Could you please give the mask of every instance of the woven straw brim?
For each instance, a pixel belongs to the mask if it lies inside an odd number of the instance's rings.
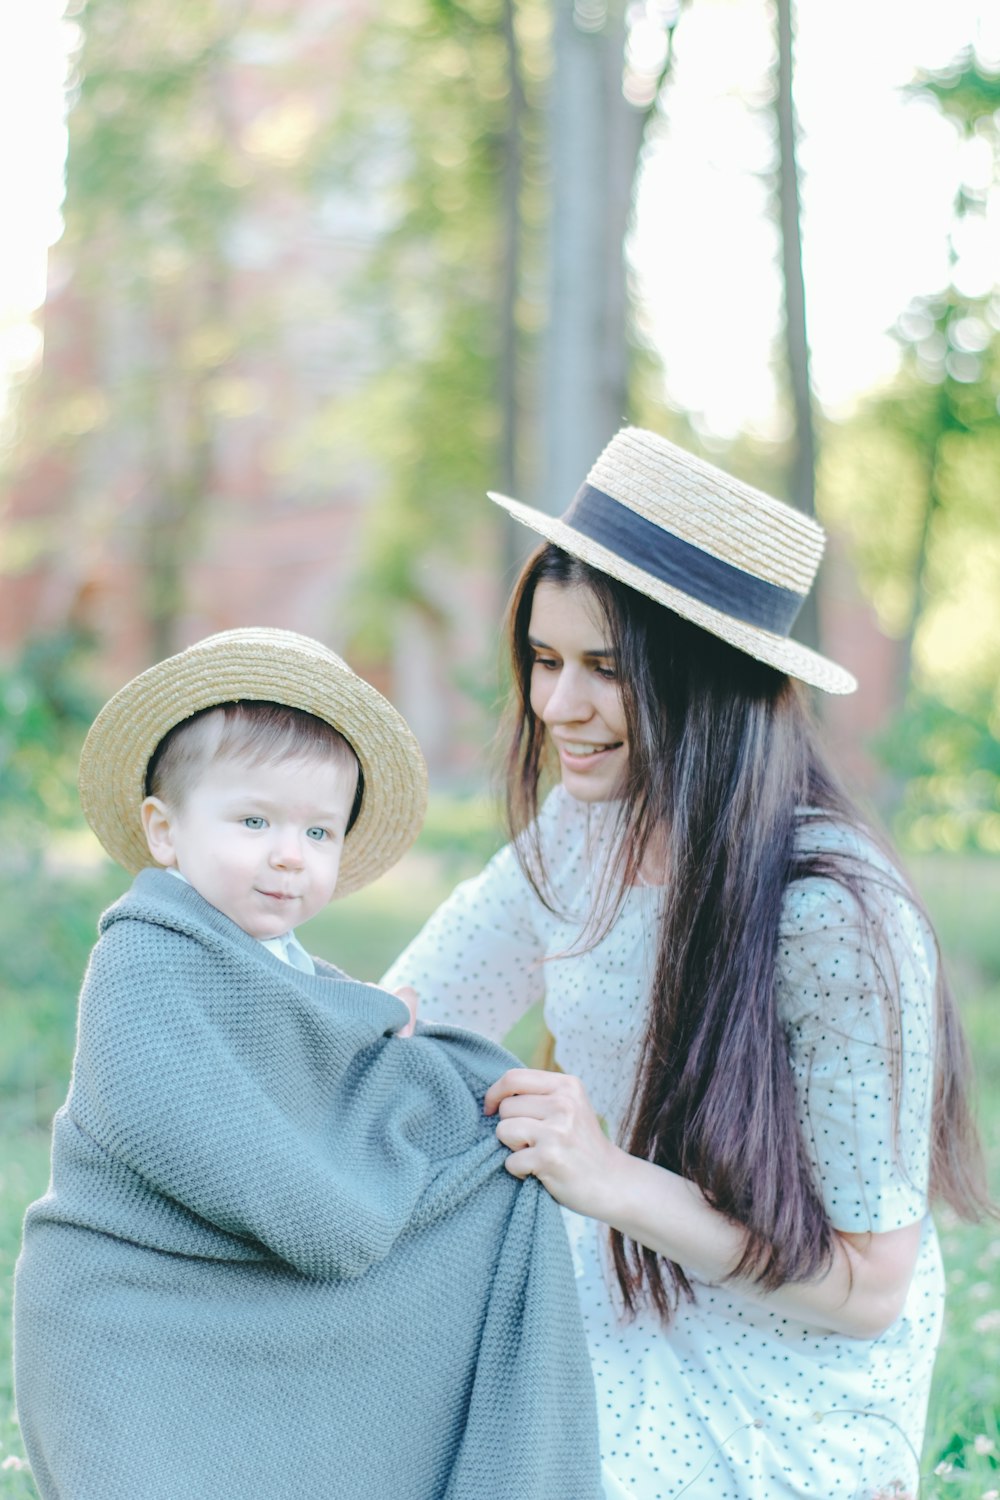
[[[148,669],[122,688],[100,712],[85,741],[80,761],[79,788],[85,817],[108,853],[132,874],[153,863],[139,819],[149,760],[167,732],[201,709],[236,700],[269,701],[305,711],[331,724],[348,740],[357,755],[364,777],[364,795],[358,819],[345,840],[336,893],[337,898],[366,886],[396,863],[420,831],[427,803],[427,770],[419,745],[404,719],[375,689],[320,643],[291,632],[264,628],[235,630],[215,635]]]
[[[559,518],[541,512],[500,493],[488,492],[488,498],[505,509],[512,517],[567,552],[670,609],[752,657],[828,693],[847,694],[855,691],[858,683],[850,672],[818,653],[794,641],[732,617],[667,584],[571,527]]]

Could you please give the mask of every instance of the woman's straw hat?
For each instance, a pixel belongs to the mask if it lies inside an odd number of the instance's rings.
[[[755,658],[830,693],[848,694],[858,687],[853,674],[787,636],[815,577],[826,541],[823,528],[800,511],[770,497],[649,431],[624,427],[603,450],[565,514],[558,519],[493,491],[488,496],[518,520],[567,552],[655,600]]]
[[[140,807],[146,795],[147,767],[158,744],[171,729],[200,710],[239,700],[269,701],[304,711],[326,721],[344,735],[356,753],[365,783],[359,815],[345,842],[336,895],[344,895],[373,881],[400,858],[420,829],[427,802],[427,771],[418,743],[403,718],[371,685],[354,673],[340,657],[315,640],[289,631],[270,628],[241,628],[214,635],[153,666],[129,682],[107,703],[90,729],[81,754],[79,785],[84,814],[109,855],[132,873],[152,863],[140,819]]]

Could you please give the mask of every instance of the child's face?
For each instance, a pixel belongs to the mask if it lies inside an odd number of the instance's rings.
[[[263,939],[279,936],[322,910],[335,892],[345,834],[357,787],[357,765],[346,761],[303,758],[252,767],[233,757],[212,761],[176,808],[152,796],[143,803],[142,815],[151,854],[161,865],[175,867],[202,896],[254,938]]]

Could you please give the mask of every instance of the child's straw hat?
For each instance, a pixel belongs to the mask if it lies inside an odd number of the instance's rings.
[[[427,801],[427,771],[419,745],[403,718],[371,685],[354,673],[341,658],[317,641],[289,631],[270,628],[242,628],[216,634],[149,668],[123,687],[105,706],[90,729],[80,758],[79,786],[84,813],[108,854],[132,873],[152,863],[140,819],[149,762],[158,744],[171,729],[200,710],[239,700],[269,701],[304,711],[328,722],[351,742],[364,776],[363,804],[344,845],[336,895],[341,896],[370,883],[394,864],[413,841],[421,825]]]
[[[830,693],[851,693],[857,686],[856,678],[842,667],[789,638],[788,633],[816,575],[826,539],[822,527],[800,511],[770,497],[651,432],[625,427],[608,443],[562,518],[555,518],[501,494],[489,494],[515,518],[567,552],[655,600],[755,658]]]

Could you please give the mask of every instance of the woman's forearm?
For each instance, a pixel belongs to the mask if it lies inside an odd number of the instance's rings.
[[[487,1114],[500,1113],[497,1136],[511,1150],[506,1166],[515,1176],[535,1175],[557,1201],[582,1214],[602,1220],[631,1239],[680,1264],[700,1280],[719,1284],[780,1314],[847,1337],[873,1339],[891,1325],[900,1314],[914,1270],[922,1229],[920,1221],[896,1230],[874,1234],[834,1233],[832,1260],[824,1272],[810,1281],[787,1283],[773,1292],[762,1291],[751,1279],[731,1277],[744,1254],[745,1229],[711,1206],[697,1187],[679,1175],[631,1155],[612,1143],[603,1131],[579,1078],[515,1067],[488,1089],[484,1103]]]
[[[874,1339],[899,1316],[914,1269],[922,1225],[917,1223],[886,1233],[862,1235],[834,1233],[832,1261],[826,1271],[811,1281],[788,1283],[769,1293],[744,1278],[726,1282],[730,1289],[778,1313],[851,1338]],[[595,1196],[596,1215],[628,1237],[681,1264],[697,1278],[712,1283],[724,1283],[740,1260],[745,1246],[745,1230],[709,1205],[698,1188],[678,1175],[615,1148],[614,1167]]]

